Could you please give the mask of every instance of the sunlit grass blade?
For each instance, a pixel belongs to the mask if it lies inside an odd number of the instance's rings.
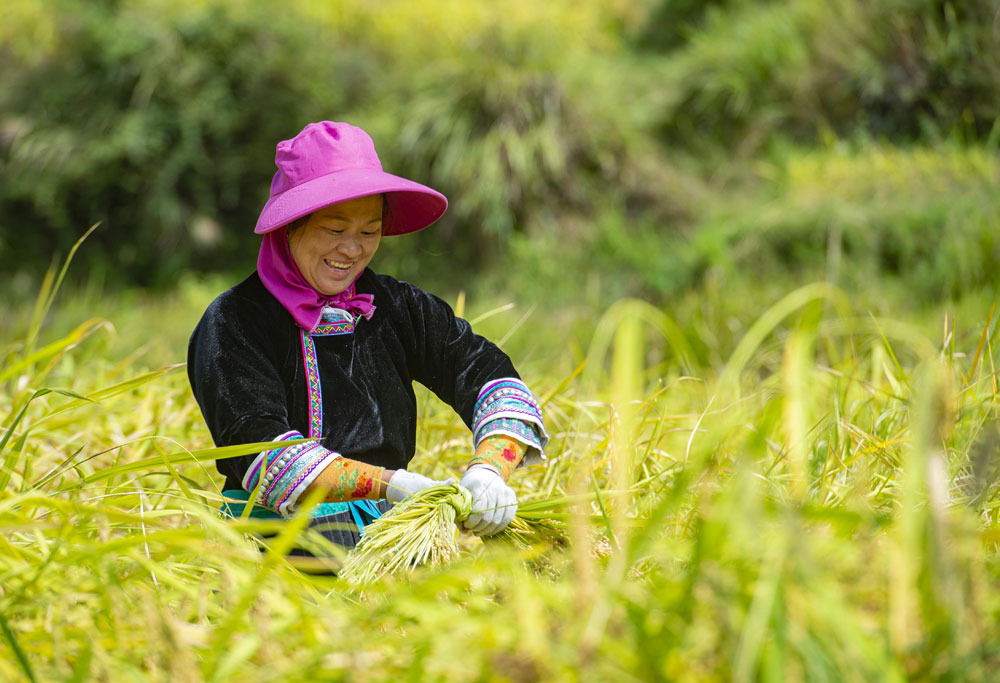
[[[786,295],[761,315],[757,319],[740,341],[732,353],[718,382],[723,391],[738,391],[739,376],[764,341],[785,318],[795,311],[817,300],[828,300],[842,306],[844,305],[844,294],[827,283],[815,283],[800,288]]]
[[[972,358],[968,372],[965,378],[965,384],[971,383],[976,373],[983,355],[989,337],[991,325],[996,307],[996,302],[992,303],[981,333],[979,340]]]
[[[25,341],[26,353],[30,355],[33,351],[34,345],[43,322],[53,303],[68,269],[78,249],[86,239],[101,223],[95,223],[74,243],[56,276],[54,262],[46,274],[39,292],[32,315],[31,321]]]
[[[12,378],[40,362],[49,360],[70,349],[98,330],[106,327],[108,322],[100,319],[91,319],[81,324],[66,336],[4,367],[0,372],[0,383]]]
[[[255,453],[281,446],[286,446],[305,442],[309,439],[296,439],[277,442],[264,442],[178,452],[125,463],[103,469],[88,476],[80,484],[85,485],[131,473],[139,472],[163,465],[176,465],[186,463],[203,462]]]
[[[8,644],[14,652],[17,660],[25,676],[33,683],[37,680],[29,661],[18,641],[17,637],[11,629],[6,619],[0,613],[0,630],[2,630],[4,637]]]
[[[148,372],[116,384],[92,392],[86,396],[76,396],[77,400],[58,407],[39,419],[36,424],[56,416],[76,409],[86,404],[98,402],[127,392],[142,386],[157,379],[162,376],[183,367],[183,364],[176,364]]]
[[[57,388],[42,388],[33,392],[9,426],[0,440],[0,454],[3,454],[12,435],[24,417],[32,401],[48,394],[55,393],[72,397],[82,402],[89,402],[87,398],[69,390]],[[20,447],[14,449],[5,456],[2,470],[0,470],[0,492],[5,490],[16,465],[16,461],[23,449],[24,442],[22,438]]]
[[[539,405],[543,408],[556,396],[563,392],[583,371],[588,361],[584,360],[566,377],[554,388],[539,399]]]

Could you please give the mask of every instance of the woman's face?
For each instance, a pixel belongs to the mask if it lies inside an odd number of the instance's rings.
[[[369,263],[379,244],[382,230],[383,199],[381,195],[372,195],[346,201],[326,207],[310,214],[305,226],[289,231],[289,246],[293,259],[307,282],[321,295],[332,296],[345,291]]]

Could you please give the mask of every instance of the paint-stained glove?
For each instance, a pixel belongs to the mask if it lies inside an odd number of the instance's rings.
[[[397,469],[388,481],[385,494],[387,499],[393,503],[399,503],[411,495],[431,486],[442,484],[454,483],[453,479],[443,480],[433,480],[425,476],[402,469]]]
[[[515,492],[508,486],[495,467],[483,464],[473,464],[467,470],[459,483],[472,494],[472,512],[464,522],[464,527],[479,536],[489,536],[500,532],[511,522],[517,511],[517,500]]]

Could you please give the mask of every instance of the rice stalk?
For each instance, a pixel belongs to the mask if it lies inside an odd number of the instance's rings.
[[[457,523],[465,520],[472,511],[471,493],[457,484],[451,483],[428,487],[394,507],[364,529],[364,535],[356,548],[348,554],[339,575],[354,585],[367,585],[387,575],[421,566],[435,566],[445,564],[458,556]],[[566,541],[564,523],[538,515],[538,504],[533,504],[524,516],[517,515],[503,531],[487,539],[491,541],[509,542],[522,549],[544,543],[562,546]]]
[[[487,539],[491,541],[508,542],[519,548],[526,548],[544,544],[560,547],[567,545],[567,538],[565,524],[559,521],[547,518],[523,517],[517,514],[507,527],[499,533]]]
[[[397,505],[365,528],[363,537],[356,548],[347,557],[339,575],[354,585],[367,585],[388,574],[423,565],[433,566],[446,563],[459,554],[456,522],[463,520],[471,513],[472,495],[458,484],[451,483],[428,487]]]

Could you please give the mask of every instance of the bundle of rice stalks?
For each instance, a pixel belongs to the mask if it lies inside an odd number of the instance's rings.
[[[457,484],[451,483],[429,487],[396,506],[366,527],[360,544],[347,556],[339,575],[354,585],[369,584],[386,575],[424,565],[432,566],[446,563],[459,555],[457,523],[465,520],[472,511],[471,493]],[[561,524],[546,518],[537,508],[545,502],[526,505],[502,533],[489,538],[511,542],[521,548],[544,542],[561,545],[566,541]]]
[[[470,514],[472,504],[471,493],[457,484],[451,483],[426,488],[391,509],[365,528],[360,543],[346,558],[339,575],[354,584],[369,584],[388,574],[422,565],[433,566],[447,562],[458,555],[457,530],[456,521],[462,521]]]

